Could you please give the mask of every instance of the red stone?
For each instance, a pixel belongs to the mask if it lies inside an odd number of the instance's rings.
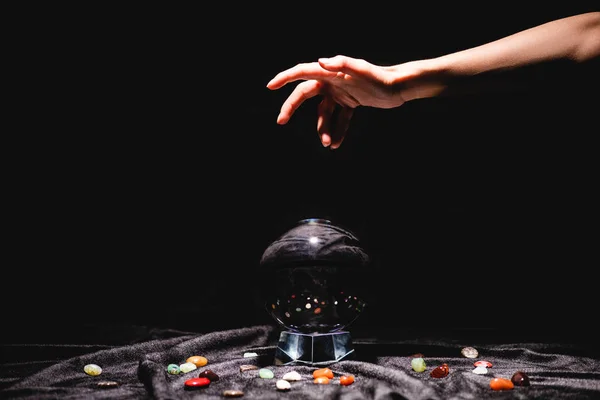
[[[190,388],[195,388],[204,387],[208,386],[211,382],[208,378],[203,377],[199,377],[197,378],[193,378],[185,381],[185,387]]]
[[[449,366],[445,363],[440,366],[437,367],[430,372],[430,376],[436,378],[442,378],[448,375],[449,373]]]
[[[475,367],[483,367],[490,368],[492,367],[492,363],[488,361],[484,361],[483,360],[479,361],[476,361],[474,364]]]
[[[508,379],[504,378],[494,378],[490,381],[490,385],[491,389],[496,390],[510,390],[514,388],[514,385],[512,381]]]

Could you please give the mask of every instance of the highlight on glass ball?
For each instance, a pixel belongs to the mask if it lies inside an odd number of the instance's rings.
[[[268,246],[261,259],[261,295],[268,312],[282,328],[276,355],[276,364],[301,362],[313,365],[337,361],[348,356],[354,351],[350,334],[347,330],[348,326],[358,318],[367,305],[361,290],[364,285],[365,270],[370,264],[370,258],[358,239],[352,232],[325,219],[313,218],[300,221]]]

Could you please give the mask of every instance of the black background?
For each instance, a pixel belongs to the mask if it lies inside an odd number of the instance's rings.
[[[379,267],[363,273],[371,294],[369,311],[355,323],[360,327],[402,327],[511,329],[520,332],[572,332],[573,326],[591,327],[596,296],[593,270],[597,268],[594,234],[597,230],[593,139],[597,134],[597,77],[597,63],[575,72],[567,65],[546,66],[521,77],[526,88],[515,93],[478,94],[459,98],[415,101],[393,110],[357,109],[345,143],[336,151],[321,147],[316,132],[316,98],[307,102],[285,127],[275,123],[279,108],[294,85],[270,92],[265,85],[278,72],[297,63],[343,54],[387,65],[440,55],[478,45],[538,24],[594,8],[579,4],[532,10],[486,3],[485,7],[439,8],[423,4],[394,11],[384,8],[327,11],[302,3],[281,11],[229,4],[189,8],[22,10],[14,13],[18,74],[10,78],[19,86],[8,113],[13,123],[6,176],[6,254],[3,271],[4,317],[13,332],[64,332],[86,323],[144,324],[207,330],[273,322],[255,300],[256,268],[266,246],[301,218],[325,217],[356,232]]]

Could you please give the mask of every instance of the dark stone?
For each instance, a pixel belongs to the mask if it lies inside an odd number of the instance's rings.
[[[511,378],[512,383],[516,386],[530,386],[530,382],[529,377],[525,373],[521,371],[516,371]]]
[[[212,382],[218,381],[219,380],[219,376],[211,370],[209,369],[202,371],[199,375],[200,378],[204,378],[203,377],[208,379]]]

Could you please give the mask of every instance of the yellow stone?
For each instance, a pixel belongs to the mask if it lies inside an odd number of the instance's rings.
[[[207,365],[208,361],[207,358],[206,358],[202,356],[191,356],[185,361],[187,362],[195,364],[197,367],[201,367]]]
[[[88,364],[84,366],[84,372],[89,375],[92,376],[97,376],[101,374],[102,372],[102,368],[99,366],[95,364]]]

